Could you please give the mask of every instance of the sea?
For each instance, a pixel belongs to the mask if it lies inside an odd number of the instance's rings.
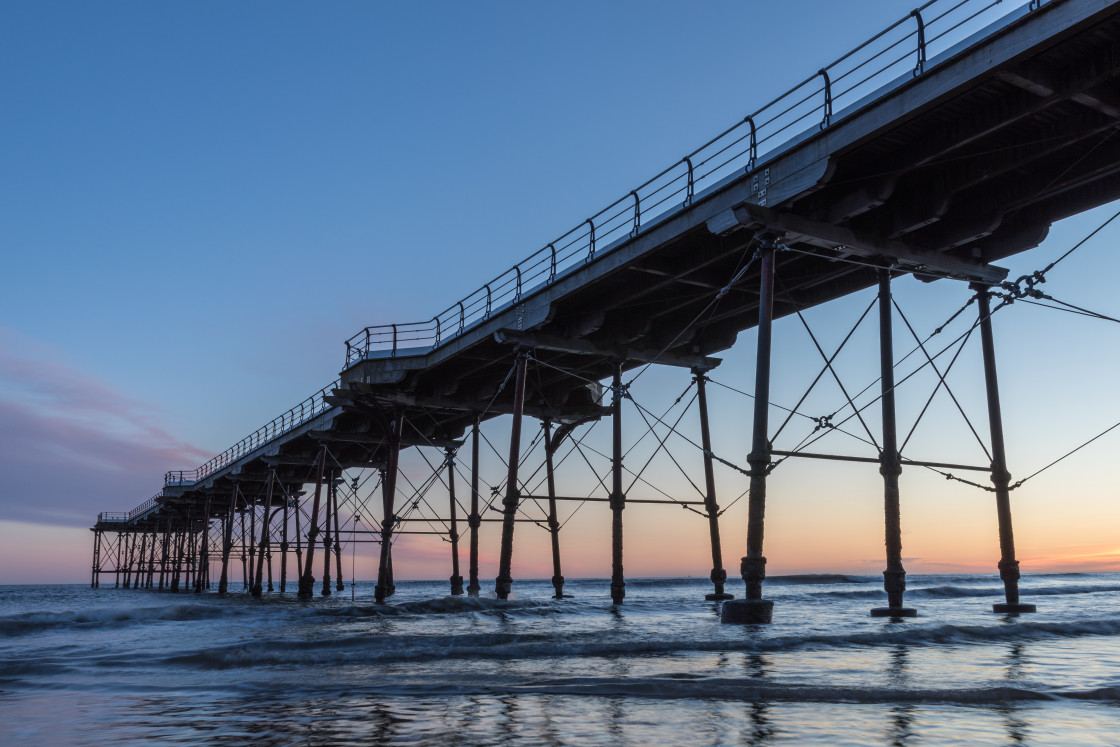
[[[992,613],[1003,589],[995,575],[910,575],[906,601],[920,616],[902,621],[870,617],[869,608],[884,604],[881,576],[810,575],[767,578],[764,595],[776,603],[770,625],[721,625],[720,603],[704,601],[711,582],[701,578],[629,579],[624,604],[612,605],[606,579],[568,579],[566,599],[553,600],[550,582],[515,580],[511,599],[452,597],[447,582],[400,581],[388,604],[376,605],[369,581],[307,602],[275,593],[256,600],[240,589],[226,596],[69,585],[0,587],[0,745],[204,744],[229,745],[507,744],[716,745],[1120,745],[1120,573],[1024,575],[1023,601],[1037,603],[1038,613],[1017,616]]]

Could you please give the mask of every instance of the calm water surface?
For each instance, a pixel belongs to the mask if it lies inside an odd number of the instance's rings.
[[[990,612],[1002,589],[994,576],[910,576],[907,600],[921,616],[900,622],[869,618],[868,608],[884,604],[880,577],[840,576],[768,578],[766,596],[776,602],[772,626],[721,626],[717,603],[702,601],[711,584],[702,579],[638,579],[628,582],[626,604],[613,608],[606,580],[569,580],[566,588],[575,598],[555,601],[547,581],[518,581],[509,601],[446,597],[447,582],[401,582],[389,606],[373,605],[371,583],[302,604],[292,594],[257,600],[240,593],[226,597],[78,586],[0,586],[0,744],[367,744],[371,743],[566,744],[923,745],[953,744],[1120,745],[1120,574],[1068,574],[1023,577],[1023,598],[1039,605],[1038,614],[1013,617]]]

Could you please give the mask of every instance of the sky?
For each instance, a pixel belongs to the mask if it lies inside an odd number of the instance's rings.
[[[366,325],[428,318],[910,10],[908,4],[877,0],[851,4],[793,0],[789,2],[622,3],[239,3],[45,2],[0,4],[0,248],[4,281],[0,309],[0,583],[77,582],[87,577],[96,513],[128,510],[157,492],[167,469],[192,468],[334,379],[343,363],[343,341]],[[1120,420],[1115,378],[1117,325],[1018,304],[997,316],[996,333],[1011,471],[1026,475]],[[882,571],[882,484],[874,465],[802,462],[780,466],[771,480],[766,545],[770,573]],[[1119,429],[1014,492],[1016,537],[1024,571],[1120,569],[1120,502],[1108,466],[1120,440]],[[902,476],[904,552],[910,572],[992,571],[998,558],[991,494],[909,469]],[[707,575],[710,563],[705,520],[676,507],[631,507],[626,511],[628,575]],[[1046,289],[1056,297],[1116,316],[1117,227],[1108,228],[1054,271]],[[950,401],[941,394],[913,439],[911,458],[987,463]],[[609,516],[604,506],[582,508],[563,535],[567,576],[609,574]],[[776,324],[774,401],[791,405],[816,373],[820,360],[795,319]],[[962,285],[901,280],[895,292],[912,322],[927,334],[969,298]],[[713,386],[715,451],[742,465],[748,446],[750,401]],[[1016,275],[1042,267],[1116,211],[1108,206],[1056,225],[1043,246],[1003,262]],[[429,537],[406,537],[399,546],[399,577],[448,576],[447,545]],[[971,341],[949,381],[987,442],[978,340]],[[872,298],[864,292],[806,315],[827,346],[836,345]],[[837,364],[860,388],[876,376],[875,327],[864,324]],[[650,370],[632,392],[651,411],[662,412],[689,382],[683,371]],[[754,334],[745,332],[712,378],[737,389],[752,387]],[[549,576],[546,534],[523,524],[535,536],[516,545],[515,576]],[[723,515],[724,565],[734,578],[745,543],[745,499]],[[900,427],[907,429],[932,389],[927,375],[899,393]],[[662,456],[647,475],[676,497],[693,490]],[[721,467],[718,492],[725,507],[746,487],[743,476]],[[824,386],[805,406],[822,414],[836,408],[839,390]],[[498,535],[484,532],[483,577],[493,578]],[[562,477],[572,489],[588,486],[573,457]],[[673,448],[700,478],[699,455],[681,441]],[[630,411],[627,437],[640,438],[639,414]],[[371,557],[358,556],[358,577],[374,573]],[[834,449],[867,456],[857,443],[839,441]],[[907,333],[896,320],[896,347],[904,349]],[[695,434],[695,411],[681,427]]]

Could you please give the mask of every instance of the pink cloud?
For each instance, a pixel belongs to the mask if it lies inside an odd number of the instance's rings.
[[[53,350],[0,328],[0,519],[71,525],[89,525],[100,511],[127,511],[158,490],[163,472],[173,465],[205,460],[210,455],[169,435],[159,424],[152,405],[126,396],[105,383],[57,361]]]

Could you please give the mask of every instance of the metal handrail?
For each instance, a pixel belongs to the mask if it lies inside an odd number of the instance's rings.
[[[596,258],[619,243],[632,239],[670,214],[685,209],[701,189],[712,186],[737,172],[749,175],[758,168],[760,144],[772,143],[765,157],[775,157],[815,119],[814,129],[827,129],[852,112],[844,110],[885,85],[901,86],[910,79],[928,74],[929,60],[972,31],[996,19],[991,11],[1005,0],[929,0],[802,82],[548,244],[512,268],[427,321],[367,327],[346,341],[346,367],[372,355],[394,356],[403,351],[424,352],[447,343],[493,316],[497,310],[520,303],[532,289],[550,286],[570,270]],[[1015,4],[1034,12],[1058,0],[1032,0]],[[498,285],[516,271],[519,282]]]
[[[247,454],[260,448],[278,437],[290,432],[301,425],[316,417],[329,408],[326,398],[332,391],[340,386],[340,381],[336,380],[236,443],[231,447],[194,470],[184,470],[170,471],[165,474],[164,487],[190,486],[222,469]],[[394,325],[402,328],[409,325]]]

